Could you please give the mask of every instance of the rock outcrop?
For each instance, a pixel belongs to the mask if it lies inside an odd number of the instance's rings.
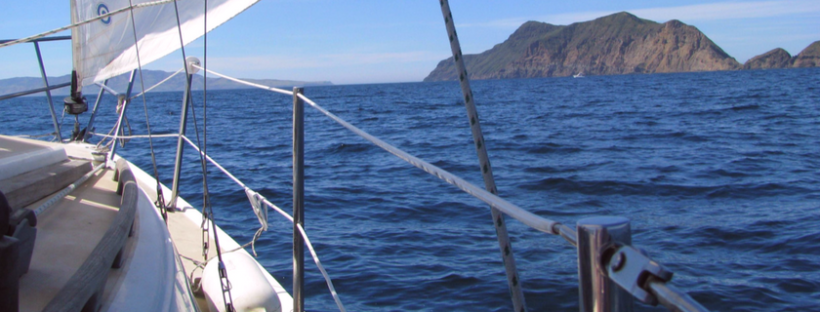
[[[801,68],[810,67],[820,67],[820,41],[815,41],[797,55],[792,59],[793,67]]]
[[[530,21],[522,25],[504,42],[479,55],[463,55],[470,79],[532,78],[537,77],[568,76],[581,72],[587,75],[596,75],[727,70],[737,69],[742,66],[696,28],[674,20],[662,24],[639,18],[625,11],[586,22],[562,26]],[[443,61],[423,80],[428,81],[455,80],[457,77],[452,57]]]
[[[781,48],[777,48],[760,55],[756,56],[750,59],[743,65],[743,69],[773,69],[788,68],[792,66],[792,56],[788,52]]]

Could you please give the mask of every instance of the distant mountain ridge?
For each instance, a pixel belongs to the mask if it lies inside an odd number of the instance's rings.
[[[568,76],[581,72],[585,75],[600,75],[730,70],[749,68],[783,68],[778,66],[810,67],[820,63],[820,44],[792,59],[785,50],[770,51],[771,55],[755,57],[743,66],[696,28],[676,20],[660,23],[643,19],[626,12],[621,12],[590,21],[561,26],[532,21],[524,23],[505,41],[482,53],[463,55],[469,79],[493,79]],[[457,76],[452,57],[440,62],[423,81],[457,80]],[[783,51],[787,56],[788,62],[783,61]]]
[[[44,87],[41,77],[17,77],[0,80],[0,95],[8,94]],[[311,82],[269,79],[243,79],[254,83],[272,87],[281,87],[331,85],[330,81]],[[209,90],[242,89],[248,89],[252,87],[208,74],[208,82],[207,86]],[[185,72],[178,74],[163,84],[152,90],[152,92],[183,91],[185,86]],[[174,73],[157,70],[143,70],[142,74],[146,90]],[[127,87],[130,74],[124,74],[109,80],[108,86],[123,94]],[[202,90],[204,76],[200,74],[194,74],[192,84],[192,90]],[[49,85],[55,85],[70,81],[70,74],[56,77],[48,77]],[[87,86],[83,88],[84,95],[96,94],[99,90],[99,86]],[[132,95],[141,92],[141,88],[138,75],[132,90]],[[68,87],[51,91],[55,95],[66,95],[70,92]]]

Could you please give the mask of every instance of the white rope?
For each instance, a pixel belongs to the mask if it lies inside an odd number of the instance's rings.
[[[269,207],[283,216],[290,222],[293,223],[293,217],[289,215],[289,214],[277,206],[269,202],[266,198],[262,197],[262,201]]]
[[[56,29],[32,36],[0,44],[0,48],[27,42],[48,36],[49,35],[57,33],[90,23],[114,15],[128,11],[132,9],[164,4],[172,2],[174,0],[161,0],[163,1],[158,1],[143,3],[127,7],[104,14],[98,16],[90,19]]]
[[[559,223],[536,215],[478,187],[440,168],[407,153],[365,132],[326,110],[302,94],[297,96],[310,105],[335,121],[344,127],[365,139],[416,167],[421,169],[456,187],[512,217],[533,228],[540,231],[556,235],[558,234],[554,228]]]
[[[39,206],[33,210],[35,215],[39,216],[49,208],[78,187],[94,174],[101,169],[105,167],[105,163],[101,163],[90,172],[86,174],[76,181],[48,199],[47,201]]]
[[[184,68],[182,68],[156,84],[152,86],[140,93],[129,98],[129,101],[142,95],[152,90],[157,87],[166,82],[184,70]]]
[[[204,155],[201,151],[190,139],[185,136],[181,136],[185,141],[189,143],[196,151],[205,156],[207,160],[213,164],[224,173],[231,179],[242,187],[244,189],[248,187],[228,171],[209,156],[208,155]]]
[[[559,235],[555,226],[561,223],[536,215],[474,185],[451,173],[407,153],[365,132],[326,110],[302,94],[298,94],[299,98],[349,130],[414,166],[425,171],[454,186],[525,224],[537,230],[555,235]],[[292,91],[274,88],[245,81],[207,70],[210,73],[232,81],[263,89],[288,95],[293,95]],[[245,186],[223,168],[217,166],[243,187]],[[192,65],[198,68],[204,69],[196,65]]]
[[[195,67],[203,70],[207,72],[226,79],[242,84],[279,93],[287,95],[292,95],[292,91],[271,87],[242,80],[225,75],[209,70],[194,64],[191,64]]]
[[[301,235],[304,239],[314,261],[324,278],[334,300],[341,312],[346,311],[334,287],[331,279],[322,264],[304,229],[298,223],[297,226]],[[254,193],[258,194],[248,187],[232,174],[209,156],[204,154],[190,139],[183,135],[182,138],[193,148],[224,173],[232,180],[244,189],[253,191]],[[269,201],[259,193],[259,197],[261,202],[283,216],[293,224],[293,218],[286,212]],[[239,248],[227,251],[225,253],[233,252],[252,244],[258,237],[259,231],[256,232],[253,242],[243,245]],[[180,134],[159,134],[157,135],[152,135],[152,137],[180,137]],[[146,138],[149,136],[143,135],[138,135],[134,136],[129,136],[126,138]],[[207,261],[200,264],[205,265]],[[111,137],[107,135],[100,136]],[[91,133],[95,135],[99,134]]]
[[[454,186],[525,224],[539,231],[555,235],[559,235],[556,225],[560,223],[534,214],[476,186],[451,173],[407,153],[381,140],[358,128],[326,110],[302,94],[298,94],[299,98],[349,130],[414,166]],[[230,77],[208,70],[209,73],[240,83],[292,96],[294,92],[261,85]],[[245,186],[231,175],[230,176],[239,184]],[[193,65],[201,69],[201,67]]]
[[[118,96],[119,94],[117,91],[111,88],[104,84],[98,82],[94,84],[98,85],[101,89],[102,89],[109,92],[111,94],[115,96]]]

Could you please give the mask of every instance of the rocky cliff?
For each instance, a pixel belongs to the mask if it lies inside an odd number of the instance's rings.
[[[760,55],[756,56],[750,59],[743,65],[743,69],[769,69],[788,68],[792,66],[792,56],[788,52],[781,48],[777,48]]]
[[[815,41],[793,58],[792,62],[794,67],[820,67],[820,41]]]
[[[468,73],[471,79],[528,78],[537,77],[567,76],[580,72],[591,75],[729,70],[741,68],[740,64],[696,28],[674,20],[662,24],[639,18],[625,11],[590,21],[563,26],[558,26],[537,22],[527,22],[520,27],[504,42],[483,53],[475,55],[464,55]],[[424,81],[456,80],[454,61],[450,58],[440,62]]]

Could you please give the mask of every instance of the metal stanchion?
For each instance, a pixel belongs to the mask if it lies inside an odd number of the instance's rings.
[[[304,89],[294,87],[293,92],[293,219],[294,217],[293,237],[293,312],[304,312],[304,241],[299,230],[297,225],[304,227],[304,110],[303,112],[304,104],[297,94],[303,94]]]
[[[632,311],[633,301],[632,296],[621,288],[607,277],[605,264],[610,262],[608,258],[614,255],[615,243],[626,244],[631,244],[631,233],[629,220],[622,217],[592,217],[582,219],[577,222],[578,265],[579,277],[580,311],[585,312],[625,312]],[[610,265],[618,266],[619,259],[613,258]],[[621,259],[624,263],[627,259]]]
[[[37,56],[44,85],[47,99],[51,115],[55,130],[55,138],[59,141],[57,142],[62,142],[61,131],[57,116],[55,112],[48,81],[47,76],[39,47],[39,43],[35,40],[33,43],[35,47],[36,55]]]
[[[171,208],[176,207],[177,202],[181,170],[184,145],[184,141],[183,137],[186,131],[187,123],[188,106],[190,102],[191,84],[193,74],[188,74],[187,76],[185,94],[184,92],[180,117],[179,132],[175,161],[174,177],[172,183],[172,191],[171,200],[167,207]]]

